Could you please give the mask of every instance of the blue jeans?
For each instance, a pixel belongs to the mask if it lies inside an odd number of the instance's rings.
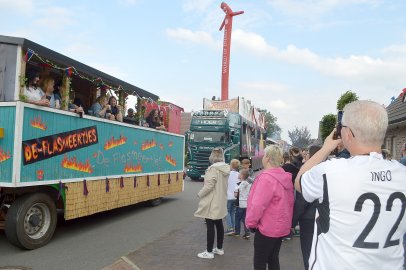
[[[246,227],[245,225],[246,209],[247,208],[241,208],[237,207],[236,209],[235,218],[235,232],[236,234],[240,234],[241,226],[241,222],[243,223],[244,227],[244,234],[247,235],[249,234],[249,232]]]
[[[228,230],[233,229],[234,229],[235,225],[235,213],[236,209],[235,204],[236,200],[227,200],[227,213],[228,213],[226,218]]]

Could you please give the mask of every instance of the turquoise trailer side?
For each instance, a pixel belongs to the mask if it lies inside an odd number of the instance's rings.
[[[81,118],[76,114],[60,110],[41,108],[28,104],[17,102],[19,106],[6,105],[0,104],[0,126],[4,131],[4,137],[0,139],[0,185],[15,186],[40,185],[74,181],[99,179],[103,177],[134,176],[155,173],[166,173],[183,171],[183,156],[184,140],[183,136],[136,126],[88,116]],[[16,117],[21,120],[16,125]]]

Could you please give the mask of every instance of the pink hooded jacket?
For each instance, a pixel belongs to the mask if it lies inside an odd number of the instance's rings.
[[[246,226],[249,228],[256,228],[265,236],[276,238],[283,237],[289,234],[291,226],[292,220],[294,200],[294,194],[291,174],[286,172],[281,167],[265,170],[259,175],[256,178],[249,194],[246,216]]]

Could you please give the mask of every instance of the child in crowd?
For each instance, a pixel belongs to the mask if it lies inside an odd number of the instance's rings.
[[[243,238],[248,240],[250,237],[249,231],[245,225],[245,219],[246,215],[247,203],[249,192],[251,188],[251,183],[248,182],[249,176],[249,169],[241,169],[239,174],[239,178],[241,181],[237,186],[234,193],[237,200],[237,205],[235,217],[235,229],[234,236],[239,236],[240,232],[241,222],[243,223],[244,227],[244,233]]]
[[[248,175],[247,181],[251,184],[253,183],[255,178],[253,169],[251,168],[250,167],[251,164],[249,159],[244,159],[241,161],[241,165],[242,169],[247,169],[248,171],[249,177]]]
[[[227,200],[227,213],[228,213],[226,218],[228,230],[224,233],[227,235],[233,235],[234,231],[235,223],[235,214],[236,206],[235,208],[236,199],[234,196],[234,191],[237,184],[240,180],[239,179],[239,172],[238,172],[240,164],[240,161],[236,159],[232,159],[230,163],[230,174],[228,179]]]

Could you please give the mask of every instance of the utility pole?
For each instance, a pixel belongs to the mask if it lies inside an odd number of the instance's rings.
[[[226,14],[224,19],[220,27],[219,32],[224,28],[223,54],[222,63],[222,75],[221,96],[221,100],[228,100],[229,73],[230,56],[231,40],[232,24],[233,16],[239,15],[244,13],[244,11],[233,12],[231,8],[224,2],[222,2],[220,7]]]

